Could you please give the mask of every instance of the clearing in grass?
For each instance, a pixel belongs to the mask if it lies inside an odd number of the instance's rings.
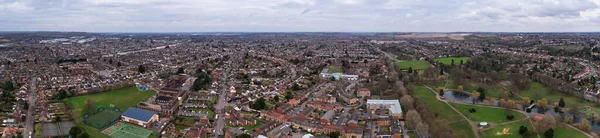
[[[446,65],[451,65],[453,58],[454,60],[454,64],[456,65],[460,64],[460,63],[462,59],[463,63],[466,63],[469,59],[470,61],[470,57],[447,57],[443,58],[437,58],[436,57],[435,62],[439,62]]]

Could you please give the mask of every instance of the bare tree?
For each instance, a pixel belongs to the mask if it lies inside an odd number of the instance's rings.
[[[428,125],[424,123],[420,122],[421,123],[418,123],[416,127],[416,131],[420,138],[427,138],[431,137],[429,135],[429,125]]]
[[[404,110],[413,110],[414,108],[414,104],[413,106],[414,101],[410,95],[407,95],[403,96],[400,100],[401,105],[406,109]]]
[[[405,121],[407,129],[415,129],[415,128],[417,124],[422,122],[421,119],[421,117],[419,113],[414,110],[409,110],[406,115],[407,122],[406,120],[406,123]]]

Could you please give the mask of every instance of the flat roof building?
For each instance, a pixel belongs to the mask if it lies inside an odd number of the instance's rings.
[[[388,109],[391,115],[396,118],[401,118],[402,112],[401,106],[398,100],[373,100],[369,99],[368,101],[367,99],[367,108],[372,110],[377,109]]]

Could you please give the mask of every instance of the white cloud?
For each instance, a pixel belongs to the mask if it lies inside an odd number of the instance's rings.
[[[437,32],[442,31],[570,31],[577,30],[600,31],[600,7],[600,0],[440,0],[277,0],[119,0],[64,0],[60,1],[38,0],[0,0],[0,18],[6,20],[0,23],[0,30],[27,30],[31,31],[44,30],[71,31],[138,31],[142,32],[197,31],[433,31]]]
[[[17,13],[21,13],[28,12],[34,10],[34,8],[32,7],[30,7],[20,2],[16,1],[15,2],[9,3],[0,4],[0,11],[7,12]]]

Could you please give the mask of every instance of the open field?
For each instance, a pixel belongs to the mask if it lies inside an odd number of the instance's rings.
[[[455,65],[461,64],[460,63],[460,62],[462,59],[464,64],[465,63],[469,60],[470,60],[470,57],[448,57],[444,58],[436,58],[435,61],[438,62],[439,62],[446,65],[451,65],[452,61],[453,58],[455,62],[454,61]]]
[[[507,122],[520,119],[525,118],[525,116],[518,112],[510,110],[511,114],[515,116],[513,120],[507,120],[506,117],[506,110],[504,109],[497,108],[483,107],[470,105],[458,104],[450,104],[471,120],[477,122],[483,122],[500,123]],[[472,108],[476,110],[476,112],[472,113],[471,114],[468,110]]]
[[[521,136],[518,131],[520,126],[524,126],[528,128],[528,132],[534,132],[533,128],[529,125],[528,120],[524,120],[522,121],[516,122],[508,124],[500,125],[496,126],[493,128],[483,131],[481,137],[490,138],[512,138],[521,137]]]
[[[398,67],[402,69],[407,69],[412,68],[414,70],[426,69],[431,67],[430,63],[424,60],[415,60],[411,61],[405,61],[397,62]]]

